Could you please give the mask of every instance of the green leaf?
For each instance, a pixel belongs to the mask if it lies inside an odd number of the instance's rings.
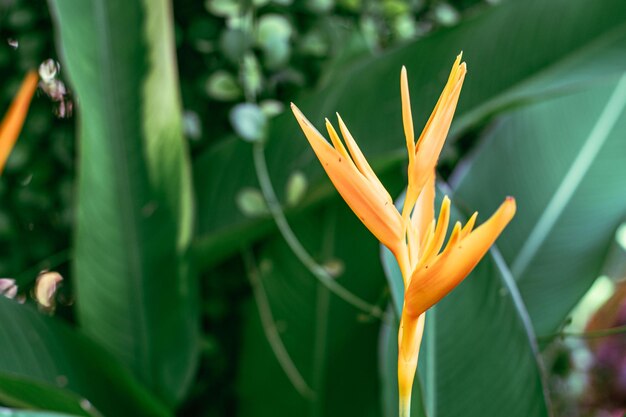
[[[0,401],[4,404],[17,407],[38,408],[84,416],[98,416],[102,414],[113,416],[170,416],[166,407],[142,386],[134,378],[116,359],[87,338],[56,319],[42,315],[29,306],[21,305],[4,297],[0,297],[0,353]]]
[[[242,5],[236,1],[232,0],[206,0],[205,5],[206,9],[211,13],[217,16],[226,17],[235,17],[241,15],[242,11]]]
[[[5,408],[0,407],[0,417],[72,417],[68,414],[63,414],[47,412],[33,411],[20,410],[16,410]]]
[[[208,78],[206,85],[206,90],[209,96],[214,99],[224,101],[232,101],[237,99],[243,95],[235,77],[231,74],[225,71],[217,71]]]
[[[231,62],[236,64],[240,62],[251,45],[252,41],[250,35],[246,32],[237,28],[227,29],[222,32],[220,38],[220,48],[225,57],[229,59]]]
[[[267,131],[266,133],[268,119],[258,105],[251,103],[241,103],[232,108],[230,115],[230,120],[235,132],[245,141],[252,142],[262,141],[266,139]]]
[[[360,312],[328,291],[299,261],[279,236],[263,244],[257,258],[259,276],[253,283],[258,300],[261,287],[260,303],[248,306],[239,371],[239,415],[248,417],[317,415],[322,416],[356,415],[369,417],[380,416],[381,407],[378,399],[379,385],[377,378],[377,342],[380,321],[376,319],[362,317]],[[305,246],[320,263],[337,259],[344,264],[343,272],[337,279],[339,283],[362,298],[373,303],[383,295],[384,285],[383,274],[376,256],[377,243],[343,202],[337,202],[339,206],[334,205],[318,212],[309,213],[306,219],[295,223],[295,232]],[[270,347],[260,321],[258,309],[264,314],[266,330],[277,332],[284,349]],[[282,368],[277,357],[284,363],[293,363]],[[271,316],[268,324],[268,312]]]
[[[337,72],[336,78],[323,89],[296,103],[321,131],[323,119],[339,111],[371,163],[376,167],[393,160],[385,168],[392,169],[406,158],[400,110],[399,75],[402,64],[408,68],[415,125],[419,129],[426,121],[444,84],[455,55],[463,49],[469,70],[453,127],[453,136],[484,122],[495,114],[511,107],[543,99],[548,95],[561,94],[620,73],[626,65],[626,11],[621,0],[590,2],[583,0],[533,0],[522,2],[506,2],[465,20],[455,27],[441,30],[427,37]],[[220,145],[198,158],[195,167],[199,213],[209,213],[199,218],[198,258],[209,259],[215,253],[228,254],[240,246],[241,240],[230,242],[229,234],[253,239],[269,228],[261,221],[249,222],[235,208],[235,196],[244,186],[256,186],[248,146],[232,141]],[[273,120],[270,126],[267,154],[272,177],[278,189],[283,189],[284,182],[294,170],[300,170],[309,178],[313,191],[325,176],[291,114],[287,113]],[[210,175],[219,166],[238,173],[226,179],[219,175]],[[320,202],[331,193],[312,193]],[[314,204],[313,195],[307,202]]]
[[[75,393],[59,387],[60,383],[56,380],[54,385],[50,383],[37,381],[29,377],[17,377],[13,375],[0,372],[0,401],[4,404],[28,408],[52,410],[66,412],[81,416],[92,417],[97,417],[101,416],[98,410],[92,406],[90,402]],[[64,382],[65,376],[56,376],[59,381]]]
[[[547,402],[548,396],[542,376],[542,365],[528,316],[511,276],[497,250],[492,250],[465,282],[438,304],[428,313],[419,372],[423,382],[426,407],[430,417],[451,416],[475,416],[546,417],[550,415]]]
[[[239,210],[246,215],[251,217],[267,215],[268,211],[267,205],[263,196],[260,191],[260,190],[252,188],[244,188],[237,197],[237,201]]]
[[[288,206],[297,205],[304,197],[307,191],[308,181],[304,174],[298,171],[291,174],[286,184],[286,202]]]
[[[419,375],[423,389],[423,401],[428,417],[476,416],[485,417],[508,416],[531,417],[548,417],[546,393],[543,388],[540,358],[528,316],[509,271],[496,250],[492,249],[491,253],[484,259],[465,281],[426,314],[426,326],[420,354]],[[401,288],[402,278],[398,269],[389,267],[396,261],[392,256],[383,256],[390,287]],[[389,351],[397,354],[397,332],[383,334],[383,344],[394,346]],[[388,358],[381,357],[381,365],[389,369]],[[400,315],[401,305],[395,302],[396,313]],[[418,385],[414,390],[414,396],[421,393]],[[402,293],[396,299],[404,298]]]
[[[459,167],[453,178],[456,200],[485,213],[492,211],[506,195],[515,195],[518,205],[517,214],[499,241],[498,245],[516,280],[539,335],[553,333],[599,274],[616,229],[626,214],[626,156],[624,142],[626,131],[626,77],[622,77],[618,83],[612,82],[574,94],[546,101],[512,113],[502,118],[485,138],[478,151]]]
[[[80,105],[79,120],[80,139],[75,271],[78,319],[87,333],[113,353],[170,405],[183,397],[195,372],[198,341],[198,313],[194,278],[190,273],[187,258],[192,222],[192,200],[189,162],[182,132],[181,110],[173,48],[171,6],[166,0],[138,2],[116,0],[81,2],[59,0],[51,3],[55,12],[58,35],[66,69]]]
[[[290,41],[293,29],[289,21],[281,15],[277,14],[265,14],[259,20],[256,35],[257,44],[262,48],[264,53],[266,67],[274,69],[283,66],[289,58],[291,50]]]

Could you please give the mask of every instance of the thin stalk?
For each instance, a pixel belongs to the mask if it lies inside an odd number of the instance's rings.
[[[408,398],[404,398],[400,395],[399,402],[399,417],[410,417],[411,413],[411,397],[409,396]]]
[[[334,294],[346,302],[372,316],[381,319],[385,318],[384,314],[380,307],[371,304],[357,296],[338,283],[334,279],[323,266],[318,264],[302,245],[289,225],[281,206],[277,198],[267,169],[263,143],[258,142],[253,145],[253,154],[255,169],[263,195],[269,210],[281,234],[292,251],[300,261],[319,281],[323,285]]]
[[[316,394],[307,383],[291,358],[284,344],[276,327],[276,325],[258,269],[252,253],[250,249],[243,249],[242,255],[248,278],[249,279],[258,310],[265,336],[281,367],[296,390],[305,398],[310,400],[314,399]]]

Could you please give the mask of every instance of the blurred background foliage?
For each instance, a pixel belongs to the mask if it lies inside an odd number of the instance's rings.
[[[433,1],[298,1],[254,1],[249,4],[235,0],[200,1],[183,0],[173,2],[176,46],[184,110],[184,128],[193,154],[197,155],[233,135],[235,130],[229,114],[236,105],[251,97],[269,115],[280,113],[299,91],[312,89],[333,77],[328,69],[426,34],[436,27],[455,24],[464,10],[482,2],[462,0],[452,3]],[[40,92],[30,110],[28,121],[7,165],[0,188],[0,275],[15,278],[20,288],[30,288],[41,269],[55,269],[62,273],[68,283],[60,288],[58,313],[73,321],[70,264],[75,200],[75,122],[72,114],[59,118],[57,104]],[[199,411],[208,416],[234,412],[236,400],[234,382],[238,354],[241,322],[240,304],[249,299],[250,294],[243,270],[228,264],[221,274],[208,274],[203,283],[205,329],[201,372],[185,410]],[[0,48],[0,65],[3,82],[2,95],[3,108],[9,103],[26,70],[36,68],[47,59],[59,60],[55,45],[50,11],[45,3],[25,0],[3,0],[0,4],[0,39],[7,39]],[[232,275],[227,279],[217,279],[225,274]],[[212,401],[205,401],[209,392]]]
[[[380,56],[396,60],[412,56],[414,43],[420,55],[409,59],[410,82],[429,100],[436,96],[444,69],[433,64],[449,61],[463,47],[471,70],[467,81],[484,88],[469,87],[439,169],[458,195],[457,204],[490,212],[497,200],[523,182],[513,174],[486,188],[493,169],[522,172],[526,166],[514,163],[536,157],[536,148],[559,136],[552,153],[564,166],[544,160],[545,170],[528,179],[527,190],[537,182],[546,186],[525,197],[548,201],[556,189],[540,175],[553,176],[556,183],[578,157],[567,153],[569,135],[590,130],[624,65],[624,24],[615,24],[603,31],[601,22],[562,37],[573,39],[571,44],[550,45],[519,66],[506,55],[493,58],[497,37],[526,36],[527,44],[551,38],[551,31],[505,34],[511,17],[505,12],[483,19],[486,11],[500,7],[500,1],[468,0],[206,0],[173,0],[174,34],[183,110],[182,126],[192,156],[197,206],[195,256],[199,267],[202,328],[198,369],[187,395],[177,408],[178,415],[218,416],[325,415],[392,415],[394,398],[373,375],[393,375],[379,354],[393,348],[393,332],[379,334],[380,320],[355,310],[313,280],[275,231],[253,170],[249,143],[269,138],[268,167],[297,234],[316,260],[347,287],[382,310],[392,298],[393,280],[386,286],[375,243],[339,202],[308,157],[299,152],[306,146],[289,116],[273,119],[302,97],[303,107],[328,116],[337,109],[351,117],[357,140],[373,116],[351,109],[345,85],[372,86],[371,97],[351,106],[369,108],[398,91],[378,92],[375,85],[396,85],[400,69],[375,63]],[[516,287],[524,298],[540,301],[528,307],[548,371],[555,415],[588,416],[626,407],[622,391],[605,388],[623,376],[610,373],[623,366],[623,333],[587,349],[581,337],[558,337],[570,311],[599,274],[618,219],[625,216],[624,192],[603,212],[593,235],[585,228],[559,229],[553,249],[584,234],[594,245],[566,246],[579,258],[564,273],[544,259],[532,259],[536,271],[518,279],[508,290],[498,287],[510,273],[495,256],[477,275],[478,288],[469,284],[457,294],[479,294],[488,287],[498,301],[494,310],[517,323],[507,328],[509,339],[498,338],[499,328],[486,319],[479,323],[485,352],[494,349],[496,355],[482,358],[487,368],[513,351],[525,371],[508,382],[510,398],[521,393],[538,399],[519,415],[546,415],[539,374],[521,315]],[[54,78],[56,88],[41,89],[0,183],[0,276],[15,278],[22,293],[28,295],[40,270],[55,269],[65,277],[55,314],[70,323],[76,323],[72,269],[78,147],[75,115],[78,111],[63,66]],[[0,0],[0,60],[2,109],[8,105],[25,71],[47,60],[60,61],[48,4],[24,0]],[[108,358],[92,372],[104,372],[119,383],[119,397],[130,391],[141,399],[139,408],[150,415],[169,414],[122,369],[106,366],[110,358],[97,346],[59,325],[60,340]],[[370,138],[363,148],[380,158],[374,164],[394,196],[402,191],[400,141],[376,143]],[[259,296],[269,302],[275,329],[306,383],[298,388],[275,359],[276,348],[265,342],[268,330]],[[580,204],[557,220],[570,225],[585,215],[598,216],[595,210],[623,185],[622,177],[596,193],[592,178],[578,200],[597,199],[597,205]],[[519,239],[503,242],[502,257],[515,266],[512,258],[537,220],[530,216],[517,222]],[[623,163],[616,156],[624,146],[617,133],[608,140],[614,150],[593,161],[596,178],[606,178],[600,168]],[[451,376],[464,358],[437,332],[442,357],[429,356],[433,362],[447,362]],[[579,309],[588,310],[614,294],[624,304],[612,283],[609,290],[595,287]],[[5,391],[0,401],[10,406],[25,388],[16,380],[0,375]],[[587,330],[594,331],[626,324],[617,306]],[[451,383],[446,392],[459,393],[459,403],[480,416],[475,400],[462,385]],[[373,132],[386,132],[390,125],[399,132],[399,118],[384,119],[396,109],[383,108]],[[456,415],[432,400],[432,386],[426,388],[425,408],[434,416]],[[472,69],[491,57],[499,73],[484,75]],[[441,332],[463,333],[469,346],[477,346],[471,334],[444,322]],[[47,321],[36,317],[14,325],[45,330]],[[552,293],[535,282],[561,274]],[[567,132],[552,130],[554,120],[567,125],[575,111],[578,116]],[[368,375],[347,388],[341,378],[347,375]],[[559,20],[557,5],[540,21]],[[70,368],[77,381],[86,381],[85,370]],[[71,354],[59,352],[55,360],[71,364]],[[480,24],[487,28],[484,37],[470,35]],[[506,410],[506,399],[492,403],[494,410]],[[254,249],[241,261],[240,248],[253,245]],[[437,311],[455,311],[449,299]],[[510,56],[517,57],[534,52],[511,50]],[[593,103],[596,114],[576,104]],[[418,110],[426,117],[432,100]],[[479,374],[497,383],[500,375]],[[536,1],[523,18],[532,19]],[[234,162],[237,174],[225,174]],[[10,318],[14,307],[2,306]],[[621,265],[619,252],[611,265]],[[499,112],[507,115],[491,123]],[[625,132],[623,118],[617,132]],[[333,335],[321,343],[319,335]],[[313,401],[307,389],[317,392]],[[560,253],[559,262],[571,255]],[[582,324],[570,331],[584,331]]]

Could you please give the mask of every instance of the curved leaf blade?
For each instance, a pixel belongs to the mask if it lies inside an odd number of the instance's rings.
[[[63,414],[48,412],[37,411],[23,410],[14,410],[6,408],[0,408],[0,417],[73,417],[68,414]]]
[[[94,416],[104,415],[165,416],[170,415],[167,408],[134,379],[113,357],[87,338],[59,321],[41,314],[28,306],[21,305],[4,297],[0,297],[0,317],[3,324],[0,329],[0,398],[6,405],[34,408],[42,408],[79,415]]]
[[[90,417],[101,417],[100,412],[94,407],[82,407],[92,403],[79,395],[53,384],[34,380],[32,378],[22,377],[4,373],[0,373],[0,401],[3,404],[9,404],[14,407],[22,407],[30,409],[38,409],[60,411],[79,416]],[[63,381],[60,375],[58,378]]]

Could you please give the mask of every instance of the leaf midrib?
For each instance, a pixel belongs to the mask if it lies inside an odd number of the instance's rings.
[[[551,198],[540,215],[511,264],[511,271],[518,281],[523,280],[526,270],[547,238],[549,233],[563,213],[565,208],[584,179],[586,174],[593,164],[605,143],[612,133],[621,115],[626,107],[626,73],[624,73],[611,94],[590,132],[577,153],[572,163],[557,187]]]

